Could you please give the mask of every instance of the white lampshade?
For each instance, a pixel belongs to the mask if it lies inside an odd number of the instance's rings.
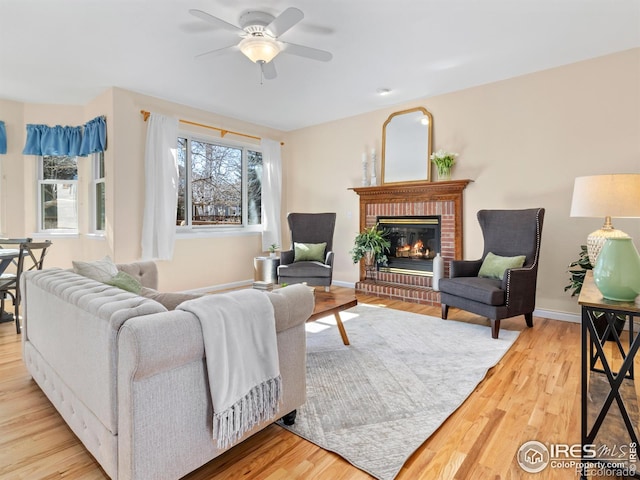
[[[281,47],[277,41],[266,37],[247,37],[240,42],[239,47],[242,53],[255,63],[261,62],[268,63],[280,53]]]
[[[626,233],[615,229],[611,222],[611,218],[640,218],[640,174],[610,174],[602,175],[578,177],[575,179],[570,217],[605,217],[605,223],[601,229],[591,233],[587,240],[587,247],[591,264],[595,266],[598,255],[607,238],[616,237],[629,237]]]

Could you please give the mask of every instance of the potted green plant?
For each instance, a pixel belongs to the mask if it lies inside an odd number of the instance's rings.
[[[572,297],[580,294],[587,271],[593,269],[588,256],[587,245],[581,245],[581,250],[578,259],[569,264],[569,279],[570,283],[564,287],[564,292],[572,290],[571,295]],[[607,325],[606,317],[604,312],[594,312],[595,319],[594,323],[597,332],[600,337],[603,335]],[[615,328],[618,335],[621,333],[626,321],[625,315],[616,315],[616,319],[614,323]],[[605,340],[614,340],[611,332]]]
[[[438,179],[446,181],[451,179],[451,169],[455,163],[455,160],[458,155],[457,153],[447,152],[441,149],[436,152],[432,153],[430,157],[431,161],[435,164],[438,172]]]
[[[353,263],[357,263],[364,258],[366,270],[373,270],[377,265],[386,264],[387,260],[386,254],[390,248],[390,242],[387,238],[387,232],[377,224],[369,228],[365,228],[365,230],[357,235],[354,241],[354,248],[349,252],[352,256]]]
[[[270,254],[270,257],[275,257],[277,250],[281,247],[276,243],[272,243],[269,247],[268,249]]]

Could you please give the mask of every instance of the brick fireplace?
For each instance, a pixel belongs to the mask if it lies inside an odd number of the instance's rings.
[[[359,217],[360,221],[360,230],[375,225],[379,217],[396,217],[427,218],[440,217],[440,253],[444,260],[445,270],[445,278],[449,273],[450,260],[463,258],[462,221],[463,191],[471,180],[454,180],[445,182],[415,182],[369,187],[352,188],[360,197]],[[432,273],[413,274],[385,271],[372,272],[368,278],[362,262],[360,269],[360,281],[356,283],[356,291],[382,297],[429,305],[439,305],[439,293],[432,290]]]

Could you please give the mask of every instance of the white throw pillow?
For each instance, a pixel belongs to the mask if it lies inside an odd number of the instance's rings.
[[[78,274],[95,280],[104,283],[112,279],[116,275],[118,274],[118,269],[109,256],[105,256],[103,259],[91,262],[72,261],[74,272]]]

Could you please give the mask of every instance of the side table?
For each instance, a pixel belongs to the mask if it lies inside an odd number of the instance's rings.
[[[640,305],[633,302],[621,302],[604,299],[594,283],[592,272],[588,271],[578,300],[581,307],[581,426],[582,458],[581,479],[587,479],[591,472],[597,472],[600,467],[623,473],[624,478],[640,478],[640,463],[638,459],[638,434],[640,415],[634,375],[634,360],[640,345],[640,335],[634,321],[640,314]],[[616,321],[624,319],[627,330],[618,334],[615,327]],[[604,331],[598,332],[597,323],[604,325]]]
[[[274,284],[278,284],[277,269],[280,264],[280,257],[272,257],[260,256],[254,258],[254,280],[257,281],[270,282]]]

